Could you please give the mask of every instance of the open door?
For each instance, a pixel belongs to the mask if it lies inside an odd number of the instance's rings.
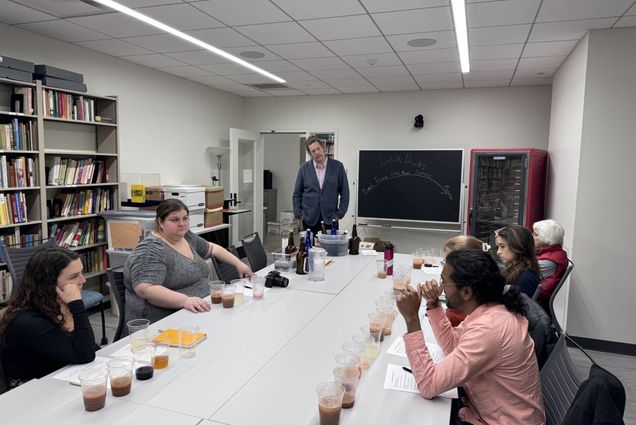
[[[230,194],[237,194],[237,198],[240,203],[236,207],[238,213],[230,215],[231,231],[231,244],[238,244],[240,238],[254,232],[258,232],[262,241],[263,237],[263,142],[262,135],[257,132],[231,128],[230,133]]]

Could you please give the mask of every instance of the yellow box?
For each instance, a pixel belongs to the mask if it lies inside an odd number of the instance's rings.
[[[139,203],[144,203],[145,201],[145,186],[141,184],[132,184],[131,187],[131,198],[132,202]]]

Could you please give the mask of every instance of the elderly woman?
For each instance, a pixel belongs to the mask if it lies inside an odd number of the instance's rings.
[[[204,260],[212,256],[235,267],[240,276],[253,274],[248,266],[222,247],[207,241],[189,230],[189,209],[178,199],[169,199],[161,202],[157,208],[154,231],[135,248],[128,257],[124,267],[124,278],[126,289],[126,321],[141,318],[148,319],[151,323],[159,320],[182,308],[196,313],[210,311],[210,304],[202,299],[209,294],[208,278],[209,274],[209,266]]]
[[[504,266],[502,272],[507,284],[516,285],[520,291],[532,298],[538,286],[540,280],[539,275],[539,267],[536,259],[534,243],[531,232],[526,227],[514,225],[502,228],[495,232],[496,236],[497,254]]]
[[[0,322],[0,345],[3,355],[3,366],[10,389],[34,378],[41,378],[69,364],[80,364],[92,362],[95,357],[95,350],[100,348],[95,344],[94,336],[85,307],[81,299],[81,289],[85,282],[82,263],[77,254],[64,248],[56,247],[41,250],[31,257],[26,267],[23,279],[9,305]]]
[[[562,278],[568,266],[568,259],[567,254],[562,247],[564,234],[564,228],[554,220],[548,219],[534,223],[533,228],[533,234],[536,251],[536,255],[540,270],[540,275],[542,288],[537,302],[547,311],[549,300],[556,286]]]

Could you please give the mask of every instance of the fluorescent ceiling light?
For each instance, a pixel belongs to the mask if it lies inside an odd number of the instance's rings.
[[[225,58],[249,69],[271,79],[280,83],[285,83],[285,80],[254,65],[211,45],[160,22],[154,19],[111,0],[82,0],[82,1],[98,3],[118,11],[173,35],[186,41],[209,51]]]
[[[466,73],[470,72],[469,53],[467,31],[466,9],[465,0],[451,0],[452,11],[453,15],[456,38],[460,59],[461,69],[462,73]]]

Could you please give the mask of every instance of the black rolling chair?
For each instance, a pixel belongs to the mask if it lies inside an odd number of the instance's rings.
[[[232,280],[241,278],[240,277],[236,269],[232,266],[228,264],[218,260],[213,256],[211,259],[218,279],[228,283]],[[235,256],[238,257],[237,249],[232,245],[226,249]]]
[[[34,246],[22,248],[2,246],[3,255],[12,278],[14,290],[21,284],[26,266],[30,258],[37,252],[43,249],[56,246],[55,240],[49,239],[48,241]],[[108,340],[106,336],[104,307],[103,304],[103,295],[96,291],[82,290],[81,294],[84,305],[87,310],[93,307],[99,306],[100,308],[102,323],[102,332],[101,345],[107,344]]]
[[[246,255],[250,263],[251,269],[255,272],[262,269],[267,266],[267,255],[257,231],[242,238],[241,242]]]
[[[560,334],[563,330],[555,316],[554,307],[554,302],[557,294],[560,290],[569,276],[572,271],[574,267],[574,263],[570,260],[568,260],[569,264],[563,276],[555,288],[553,292],[550,297],[549,304],[549,313],[552,319],[553,324],[557,332]]]
[[[125,296],[126,290],[124,280],[123,266],[107,269],[107,274],[110,290],[119,310],[119,319],[113,342],[115,342],[124,337],[127,336],[127,328],[125,324]]]

